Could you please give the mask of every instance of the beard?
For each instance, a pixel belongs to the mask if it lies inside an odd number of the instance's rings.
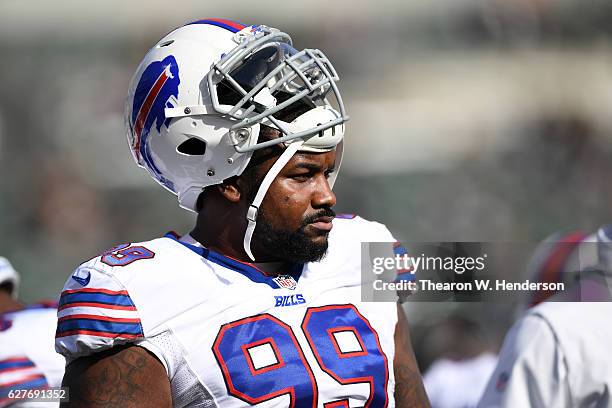
[[[324,216],[335,217],[335,212],[330,208],[326,208],[313,215],[305,217],[300,227],[296,230],[285,230],[274,228],[264,214],[260,213],[257,218],[257,223],[254,235],[256,236],[258,241],[266,251],[270,255],[275,259],[291,263],[304,264],[310,262],[317,262],[323,259],[326,254],[328,247],[328,242],[327,238],[323,243],[317,243],[307,236],[305,229],[308,224],[312,223],[318,218]],[[270,252],[268,248],[272,249]]]

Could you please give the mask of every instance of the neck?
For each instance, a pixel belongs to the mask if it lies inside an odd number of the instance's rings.
[[[0,314],[3,313],[20,310],[24,308],[23,304],[17,301],[7,292],[3,290],[0,290]]]
[[[193,238],[205,247],[226,256],[242,261],[249,262],[250,260],[243,248],[243,239],[246,228],[246,222],[243,215],[237,214],[233,211],[220,212],[206,211],[202,210],[198,215],[196,224],[190,234]]]

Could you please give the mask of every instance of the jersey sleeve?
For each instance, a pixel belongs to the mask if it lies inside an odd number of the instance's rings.
[[[563,351],[556,340],[555,334],[545,319],[535,314],[530,314],[516,323],[507,336],[499,356],[498,364],[487,386],[478,406],[482,408],[497,407],[527,407],[540,408],[562,406],[568,406],[570,397],[566,361]]]
[[[58,319],[55,344],[56,351],[64,356],[68,363],[79,357],[89,355],[122,344],[138,342],[144,338],[143,329],[138,311],[127,290],[111,272],[95,266],[89,262],[80,266],[68,279],[61,294],[58,309]]]

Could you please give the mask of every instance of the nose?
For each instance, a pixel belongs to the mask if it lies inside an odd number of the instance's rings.
[[[312,204],[313,208],[322,208],[326,207],[331,208],[336,204],[336,197],[329,183],[329,180],[324,176],[319,177],[319,181],[316,185],[312,200]]]

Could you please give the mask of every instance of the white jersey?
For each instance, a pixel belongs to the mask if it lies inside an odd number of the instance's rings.
[[[610,322],[612,311],[612,303],[551,303],[539,304],[514,326],[507,336],[500,354],[500,361],[489,383],[479,407],[531,407],[535,408],[580,407],[612,407],[610,396],[612,388],[612,355],[609,350],[612,339],[612,326]]]
[[[32,306],[25,309],[0,315],[0,408],[16,402],[8,396],[10,391],[30,389],[44,389],[50,387],[60,387],[63,375],[65,363],[64,357],[55,352],[53,345],[54,335],[57,321],[55,308]],[[59,406],[59,403],[50,403],[46,404],[37,402],[35,406],[42,407]],[[25,402],[19,406],[27,406]]]
[[[578,407],[612,407],[612,354],[609,349],[612,342],[612,306],[608,287],[594,278],[603,276],[600,272],[584,270],[582,284],[559,296],[603,301],[596,302],[544,302],[529,310],[525,316],[514,325],[506,337],[499,358],[499,362],[480,402],[479,407],[531,407],[535,408]],[[599,269],[609,273],[612,266],[610,259],[611,252],[610,243],[601,241],[602,229],[598,235]]]
[[[368,405],[374,407],[394,406],[393,391],[394,332],[397,320],[396,304],[392,303],[365,303],[360,301],[361,267],[361,242],[371,241],[388,242],[394,239],[384,226],[358,218],[336,219],[329,237],[329,252],[322,261],[294,267],[279,276],[268,276],[251,264],[240,262],[206,249],[185,243],[170,235],[147,242],[119,246],[80,266],[68,280],[60,299],[56,349],[70,360],[125,343],[134,343],[146,348],[156,355],[166,368],[170,382],[174,406],[243,407],[250,404],[260,407],[351,407]]]

